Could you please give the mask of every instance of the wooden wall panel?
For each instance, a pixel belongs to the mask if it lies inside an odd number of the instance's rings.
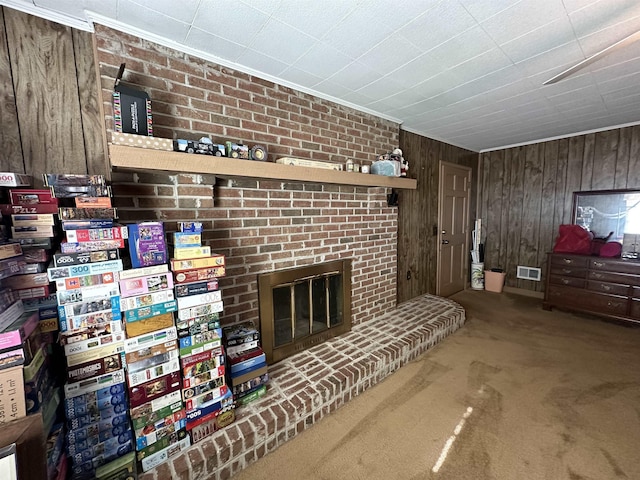
[[[482,221],[494,225],[500,225],[502,220],[504,157],[504,151],[491,152],[489,165],[485,171],[489,175],[486,194],[487,202],[487,210],[486,218]],[[501,237],[499,228],[498,229],[485,230],[486,234],[484,241],[484,260],[485,268],[496,268],[500,267],[500,260],[499,255],[501,247]]]
[[[470,212],[471,226],[476,215],[478,168],[478,154],[473,152],[401,130],[400,135],[400,146],[410,166],[408,177],[417,178],[418,186],[417,190],[399,190],[398,247],[398,302],[402,302],[426,293],[435,294],[437,269],[437,250],[439,167],[439,162],[443,161],[471,167],[473,173]],[[409,272],[411,279],[406,278]]]
[[[37,178],[44,172],[87,173],[87,168],[80,107],[79,91],[71,28],[10,9],[5,7],[4,13],[14,92],[24,160],[25,171]]]
[[[537,264],[539,247],[540,217],[542,186],[542,170],[543,154],[544,150],[541,144],[529,145],[525,148],[524,194],[523,197],[522,230],[519,257],[521,264],[531,266]],[[528,289],[532,287],[532,281],[519,279],[518,282],[519,287]],[[487,227],[488,231],[493,228]]]
[[[0,8],[0,126],[0,145],[2,148],[2,166],[1,171],[12,171],[20,173],[26,173],[22,152],[19,129],[17,111],[14,92],[10,59],[10,50],[7,42],[4,13],[2,8]]]
[[[546,250],[545,246],[553,243],[554,229],[554,216],[556,200],[556,188],[561,188],[561,182],[558,181],[559,177],[558,172],[558,155],[559,143],[557,140],[543,144],[543,154],[542,189],[540,215],[540,224],[538,244],[538,253],[535,265],[543,265],[546,258]]]
[[[568,162],[568,156],[569,140],[565,138],[558,141],[557,164],[557,174],[556,178],[557,182],[555,188],[554,211],[553,226],[550,234],[551,238],[551,242],[555,242],[555,238],[559,225],[565,223],[565,201],[564,201],[566,189]]]
[[[502,250],[500,253],[501,262],[505,265],[503,267],[507,273],[506,280],[515,285],[515,274],[517,265],[519,264],[523,217],[524,181],[525,153],[524,147],[517,147],[510,150],[511,158],[511,172],[509,189],[504,192],[508,195],[503,197],[509,211],[509,224],[505,231],[501,231],[501,236],[506,236],[506,251]],[[485,229],[494,228],[485,222]],[[480,213],[479,216],[483,217],[484,213]]]
[[[627,127],[619,130],[619,140],[616,158],[616,168],[613,189],[622,189],[626,188],[629,171],[629,160],[632,132],[632,127]]]
[[[595,146],[595,134],[589,134],[584,136],[584,143],[583,154],[581,190],[592,190],[592,185],[594,164]]]
[[[594,163],[594,169],[592,173],[592,178],[591,189],[596,190],[613,189],[615,184],[616,163],[618,147],[619,130],[609,130],[611,131],[601,132],[595,136],[594,158],[598,159],[597,164]]]
[[[626,188],[636,188],[640,187],[640,126],[633,126],[631,132],[630,147],[629,162],[627,182]]]
[[[73,29],[72,34],[78,85],[83,87],[78,90],[84,149],[84,154],[86,158],[86,171],[92,174],[101,174],[110,179],[111,168],[106,155],[107,150],[105,117],[102,105],[98,71],[96,71],[94,37],[91,33]]]

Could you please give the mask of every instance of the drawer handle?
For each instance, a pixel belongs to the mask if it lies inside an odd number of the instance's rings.
[[[602,278],[603,276],[602,274],[596,273],[592,273],[593,277],[596,278]]]
[[[607,285],[601,284],[601,288],[605,291],[610,291],[611,289],[611,287]]]
[[[568,285],[570,283],[569,280],[565,279],[562,279],[562,283],[566,285]]]
[[[563,259],[564,263],[568,264],[572,264],[573,262],[573,260],[571,259],[565,258]]]
[[[593,264],[598,267],[602,267],[606,265],[604,262],[602,262],[594,261]]]
[[[563,273],[568,274],[572,273],[572,271],[573,270],[569,269],[564,268],[563,270],[562,268]]]

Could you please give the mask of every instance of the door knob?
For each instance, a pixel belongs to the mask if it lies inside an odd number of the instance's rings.
[[[449,244],[449,240],[442,240],[442,244],[445,245]]]

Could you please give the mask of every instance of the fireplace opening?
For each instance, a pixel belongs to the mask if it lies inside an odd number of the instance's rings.
[[[351,330],[351,261],[347,259],[308,266],[260,274],[258,278],[261,340],[268,364],[272,364],[309,347]]]

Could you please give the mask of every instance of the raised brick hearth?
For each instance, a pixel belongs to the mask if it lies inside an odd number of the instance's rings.
[[[425,295],[412,300],[377,318],[354,326],[352,331],[288,358],[270,368],[270,380],[266,396],[260,400],[238,409],[236,422],[228,426],[152,471],[141,475],[140,480],[158,480],[170,478],[224,480],[275,449],[413,359],[425,352],[465,323],[465,310],[452,300],[430,295]]]

